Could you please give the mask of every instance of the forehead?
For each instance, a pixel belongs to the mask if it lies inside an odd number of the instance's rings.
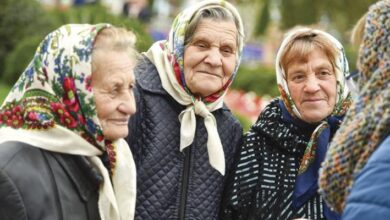
[[[117,75],[127,75],[132,78],[133,78],[133,70],[135,63],[135,59],[131,58],[127,53],[123,52],[109,52],[105,53],[103,52],[99,54],[99,55],[95,57],[97,65],[96,71],[92,74],[96,75],[95,78],[109,79],[116,76]]]
[[[238,32],[234,21],[227,20],[229,21],[219,20],[205,19],[201,21],[200,21],[196,29],[194,34],[194,38],[220,39],[236,41]]]

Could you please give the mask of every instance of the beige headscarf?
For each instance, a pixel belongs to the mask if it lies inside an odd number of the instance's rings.
[[[185,10],[178,15],[173,23],[168,40],[154,43],[151,48],[147,51],[146,56],[155,64],[162,82],[163,87],[178,103],[188,107],[178,116],[181,123],[180,142],[180,151],[193,143],[196,127],[196,120],[195,115],[199,115],[203,117],[208,136],[207,146],[210,164],[223,175],[225,174],[225,164],[223,148],[217,129],[217,123],[215,118],[211,112],[223,107],[223,99],[227,89],[232,82],[239,66],[243,45],[243,25],[239,14],[235,7],[226,1],[206,0],[195,4]],[[238,22],[238,45],[239,49],[237,53],[236,62],[236,66],[231,78],[224,86],[222,90],[212,95],[201,100],[194,97],[181,79],[184,77],[183,66],[184,48],[185,50],[184,40],[186,29],[194,14],[213,7],[221,7],[227,10]]]

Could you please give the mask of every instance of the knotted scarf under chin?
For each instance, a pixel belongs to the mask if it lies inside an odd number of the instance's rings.
[[[202,101],[196,100],[192,105],[188,106],[185,110],[180,113],[179,118],[181,125],[180,150],[181,151],[193,143],[196,127],[196,120],[195,115],[199,115],[204,118],[204,123],[208,134],[207,145],[210,165],[217,170],[223,175],[225,174],[225,162],[223,148],[217,129],[217,125],[215,117],[211,114]]]
[[[335,131],[341,122],[342,117],[338,116],[330,116],[328,117],[317,125],[310,124],[291,116],[283,102],[280,99],[279,104],[282,111],[283,119],[285,122],[292,123],[302,129],[307,130],[314,130],[307,145],[302,159],[300,165],[296,179],[295,184],[292,201],[292,205],[297,211],[314,196],[316,195],[318,188],[319,169],[325,157],[326,153],[331,137],[331,131]],[[341,216],[331,210],[324,201],[323,204],[323,210],[324,216],[328,219],[336,220],[341,219]]]

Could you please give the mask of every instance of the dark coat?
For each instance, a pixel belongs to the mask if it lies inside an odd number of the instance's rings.
[[[57,153],[43,150],[21,142],[5,142],[0,145],[0,220],[95,220],[100,219],[98,209],[98,193],[99,181],[103,179],[98,173],[84,157]]]
[[[180,123],[178,117],[180,113],[185,107],[176,102],[162,87],[160,78],[155,67],[146,57],[140,63],[136,69],[137,87],[135,94],[137,107],[137,113],[130,118],[128,142],[132,150],[137,168],[137,188],[136,219],[142,220],[187,219],[197,219],[202,220],[217,219],[220,205],[222,190],[226,178],[210,166],[207,149],[207,134],[202,117],[196,116],[196,130],[194,142],[182,152],[180,152]],[[227,172],[232,166],[233,158],[242,136],[242,128],[228,108],[224,107],[213,112],[217,122],[218,130],[224,150]]]
[[[259,117],[258,121],[254,124],[244,138],[243,144],[240,150],[240,155],[234,173],[230,178],[228,186],[225,193],[224,202],[221,219],[226,220],[287,220],[301,217],[318,220],[326,218],[323,215],[323,200],[318,193],[314,196],[297,211],[292,205],[292,197],[299,166],[310,137],[316,126],[315,125],[303,128],[292,123],[288,123],[283,120],[282,111],[278,104],[280,100],[274,100],[265,108]]]

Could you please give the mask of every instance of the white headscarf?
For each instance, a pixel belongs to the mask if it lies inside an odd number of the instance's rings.
[[[210,164],[223,175],[225,174],[225,164],[223,148],[217,129],[216,118],[210,113],[223,107],[223,99],[227,89],[232,82],[239,65],[243,47],[243,33],[244,35],[243,25],[239,14],[235,7],[228,2],[215,0],[204,0],[189,7],[179,14],[173,23],[168,40],[154,43],[151,48],[147,51],[146,56],[155,64],[162,82],[163,87],[178,103],[188,107],[178,116],[181,123],[180,142],[180,151],[193,143],[196,127],[196,120],[195,115],[199,115],[203,117],[208,136],[207,146]],[[222,90],[212,95],[201,100],[197,99],[182,82],[179,78],[184,78],[183,66],[184,52],[185,47],[184,42],[185,34],[189,23],[194,14],[198,13],[199,11],[218,6],[227,9],[239,23],[238,32],[238,49],[236,59],[236,67],[230,79],[224,86]]]

